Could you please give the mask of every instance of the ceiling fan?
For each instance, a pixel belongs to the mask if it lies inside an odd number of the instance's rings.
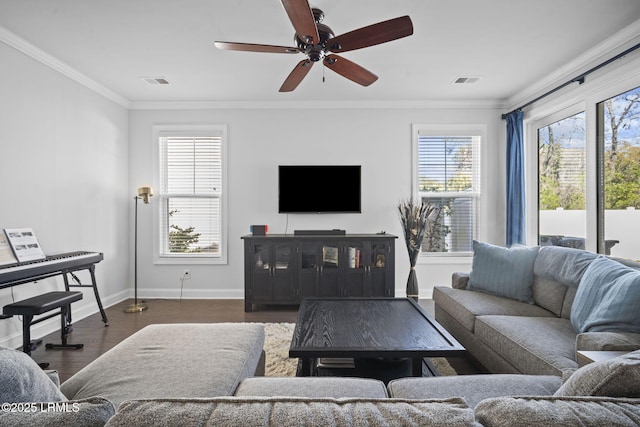
[[[338,36],[326,25],[321,23],[324,17],[323,11],[316,8],[311,8],[307,0],[281,0],[295,31],[294,40],[297,47],[291,47],[260,44],[215,41],[215,46],[220,49],[240,51],[293,54],[302,53],[308,57],[299,62],[286,79],[279,90],[281,92],[289,92],[294,90],[309,72],[314,63],[322,60],[325,66],[346,78],[364,86],[368,86],[377,80],[377,76],[359,65],[336,54],[380,44],[408,36],[413,34],[413,25],[408,15],[381,22],[348,32]]]

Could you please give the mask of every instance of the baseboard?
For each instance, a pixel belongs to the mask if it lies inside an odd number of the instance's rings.
[[[181,298],[190,299],[244,299],[244,289],[183,289],[182,292],[178,289],[154,288],[146,288],[142,291],[139,290],[138,295],[138,299],[177,299]],[[133,291],[129,291],[129,299],[134,297]]]

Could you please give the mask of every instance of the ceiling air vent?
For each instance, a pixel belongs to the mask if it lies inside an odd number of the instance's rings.
[[[455,84],[470,84],[475,83],[480,80],[480,76],[457,76],[453,82]]]
[[[150,77],[141,77],[141,79],[145,81],[147,84],[152,85],[169,85],[170,83],[169,81],[164,78]]]

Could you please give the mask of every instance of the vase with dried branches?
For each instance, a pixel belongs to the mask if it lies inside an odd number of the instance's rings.
[[[418,300],[419,291],[415,267],[423,240],[427,231],[429,218],[433,216],[440,216],[442,206],[422,200],[417,201],[409,198],[401,201],[398,205],[398,210],[410,261],[410,273],[407,281],[406,292],[407,297]]]

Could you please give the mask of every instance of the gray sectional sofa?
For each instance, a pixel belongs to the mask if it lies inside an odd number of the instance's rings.
[[[133,335],[93,362],[62,385],[62,389],[24,353],[11,349],[0,349],[0,402],[0,426],[194,426],[458,426],[566,426],[570,425],[599,426],[634,426],[640,424],[640,351],[579,369],[564,382],[556,376],[500,374],[426,378],[407,378],[391,381],[387,386],[378,380],[354,378],[273,378],[245,375],[253,370],[260,371],[263,330],[259,324],[184,325],[153,325]]]
[[[587,270],[581,264],[597,257],[586,254],[536,250],[535,254],[525,254],[524,259],[536,271],[530,291],[504,297],[489,293],[501,289],[466,290],[461,288],[462,276],[457,275],[454,289],[439,288],[436,308],[441,321],[454,326],[452,330],[479,360],[492,368],[510,373],[426,378],[401,378],[385,384],[374,379],[327,377],[301,378],[273,378],[261,376],[264,368],[264,330],[261,324],[184,324],[148,326],[120,343],[59,386],[53,373],[49,377],[24,353],[10,349],[0,349],[0,426],[199,426],[515,426],[640,426],[640,350],[577,369],[573,355],[576,345],[598,348],[633,349],[637,334],[618,331],[570,334],[567,327],[570,300],[582,297],[567,284],[585,282],[579,275]],[[512,341],[518,344],[506,345],[506,338],[486,343],[477,335],[480,322],[491,316],[533,319],[520,336],[534,335],[526,331],[539,326],[538,341],[529,349],[528,339]],[[533,265],[546,259],[555,264],[553,276]],[[482,285],[482,268],[476,266],[469,288]],[[587,316],[578,326],[602,327]],[[509,322],[485,321],[486,325],[504,325]],[[564,324],[555,332],[550,328],[555,322]],[[531,299],[537,303],[516,301],[512,298]],[[577,318],[585,314],[576,311]]]
[[[530,251],[531,257],[517,259],[518,267],[527,266],[515,275],[506,270],[514,266],[505,265],[511,259],[497,261],[486,259],[497,256],[510,257],[506,249],[474,242],[474,262],[471,273],[457,273],[452,276],[452,287],[438,287],[434,288],[435,318],[466,348],[468,353],[492,373],[512,373],[562,376],[564,372],[577,369],[577,351],[619,350],[630,351],[640,349],[640,316],[635,315],[640,289],[640,280],[635,294],[629,295],[627,301],[614,301],[628,306],[629,316],[635,316],[635,325],[605,325],[583,332],[577,331],[571,317],[572,313],[580,314],[574,303],[580,282],[590,265],[596,260],[603,264],[603,270],[618,264],[620,272],[634,275],[640,264],[623,260],[617,260],[628,265],[622,266],[617,262],[583,250],[548,246],[522,249]],[[483,281],[505,280],[505,284],[522,285],[528,280],[529,293],[523,292],[519,295],[502,296],[499,288],[489,284],[483,290]],[[594,299],[599,297],[605,299],[623,291],[612,288],[610,294],[594,295]],[[475,284],[470,287],[470,280],[474,279],[474,271],[481,271]],[[491,271],[482,271],[483,267],[493,269],[493,277]],[[607,281],[595,276],[594,280]],[[594,275],[590,269],[587,274]]]

